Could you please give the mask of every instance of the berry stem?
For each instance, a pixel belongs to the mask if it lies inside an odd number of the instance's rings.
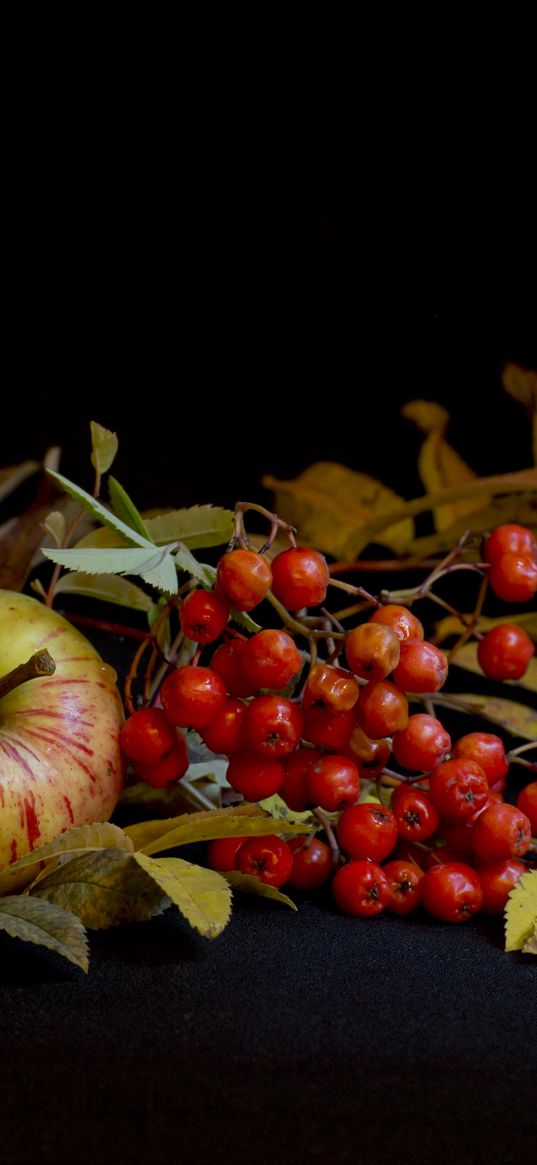
[[[313,811],[313,815],[320,822],[327,837],[332,851],[335,866],[340,864],[342,855],[334,832],[330,821],[322,809],[316,807]]]

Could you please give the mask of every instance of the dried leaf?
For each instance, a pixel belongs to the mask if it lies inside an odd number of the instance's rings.
[[[448,698],[450,705],[498,725],[515,736],[532,741],[537,739],[537,712],[531,706],[500,697],[486,695],[482,696],[470,693],[449,694]]]
[[[87,972],[89,967],[87,939],[84,928],[79,919],[54,904],[24,895],[18,895],[0,900],[0,928],[12,937],[43,946],[53,951]]]
[[[454,656],[449,666],[460,667],[482,676],[484,674],[478,662],[477,653],[477,643],[470,642],[463,645]],[[537,658],[531,658],[525,673],[520,679],[503,681],[506,687],[518,686],[537,693]],[[537,614],[534,614],[534,619],[537,618]]]
[[[62,593],[77,594],[115,604],[134,610],[148,612],[153,604],[153,599],[137,586],[123,577],[116,575],[93,575],[78,571],[61,575],[57,582],[55,589],[55,594]]]
[[[168,907],[169,901],[154,881],[147,876],[136,861],[134,855],[117,846],[87,853],[67,861],[38,883],[34,896],[47,900],[78,916],[86,927],[93,929],[101,929],[126,923],[148,920]]]
[[[234,891],[240,891],[262,897],[279,902],[287,906],[296,911],[298,906],[290,898],[275,887],[262,882],[258,877],[243,874],[239,871],[228,871],[222,875]]]
[[[27,460],[20,464],[15,466],[10,466],[0,469],[0,503],[13,492],[30,477],[37,473],[42,468],[41,463],[35,460]]]
[[[505,948],[506,952],[522,949],[528,941],[534,938],[537,925],[537,870],[531,870],[521,876],[509,895],[505,910]]]
[[[421,448],[418,460],[418,467],[422,483],[428,491],[433,492],[452,486],[461,485],[474,482],[476,475],[444,437],[450,419],[449,414],[436,402],[418,400],[407,403],[402,410],[402,414],[416,423],[419,428],[427,434]],[[450,527],[460,518],[466,518],[481,507],[482,503],[480,499],[470,498],[435,508],[434,513],[435,526],[439,532]]]
[[[65,831],[50,842],[33,850],[22,858],[0,871],[0,895],[14,893],[28,886],[39,872],[44,862],[55,855],[60,855],[85,848],[91,849],[109,847],[119,847],[128,852],[133,852],[133,843],[120,827],[110,822],[105,822],[75,827]]]
[[[502,374],[502,384],[506,391],[523,406],[532,423],[532,444],[534,459],[537,463],[537,372],[513,363],[507,363],[504,367]]]
[[[379,521],[380,542],[398,552],[405,552],[414,535],[413,523],[405,515],[394,523],[382,521],[382,516],[405,504],[396,493],[375,479],[334,462],[313,463],[293,481],[281,481],[269,475],[261,480],[265,488],[274,490],[276,494],[275,508],[280,516],[300,531],[301,543],[314,546],[342,561],[352,561],[364,546],[362,531],[365,524],[374,519]]]
[[[414,540],[409,549],[410,555],[422,558],[427,558],[450,551],[468,529],[475,535],[484,535],[494,527],[505,522],[516,522],[537,531],[537,500],[534,493],[522,493],[503,498],[499,496],[491,505],[474,510],[469,518],[459,519],[448,527],[431,535],[424,535]],[[476,548],[475,561],[479,557]]]
[[[133,857],[149,877],[153,879],[160,889],[177,907],[193,928],[205,937],[212,939],[218,936],[226,926],[231,914],[231,891],[226,881],[219,873],[177,858],[169,858],[155,859],[138,852]]]
[[[100,476],[108,470],[114,461],[118,448],[118,440],[117,435],[96,422],[91,421],[90,425],[92,449],[91,460],[92,464]]]
[[[435,626],[429,637],[434,639],[435,644],[439,644],[452,636],[459,636],[464,629],[462,622],[454,616],[447,616],[438,622]],[[509,622],[525,629],[530,638],[537,639],[537,611],[527,611],[520,613],[509,613]],[[483,631],[505,624],[506,620],[505,616],[496,617],[479,616],[479,629]],[[471,614],[465,612],[464,617],[467,621],[471,621]]]
[[[151,537],[141,516],[135,505],[123,487],[116,478],[110,475],[108,479],[108,485],[110,501],[113,509],[116,514],[129,528],[134,530],[145,539],[152,541]],[[175,539],[170,539],[167,541],[172,541]]]
[[[52,538],[56,546],[60,547],[64,543],[66,528],[66,521],[64,513],[57,511],[52,511],[47,516],[42,525],[44,532]]]

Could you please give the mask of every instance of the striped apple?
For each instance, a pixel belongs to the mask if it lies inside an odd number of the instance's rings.
[[[73,826],[109,820],[122,788],[124,766],[117,739],[124,714],[113,668],[105,663],[84,635],[59,614],[31,596],[0,590],[0,869]],[[22,665],[39,653],[49,653],[51,674],[39,674],[9,689],[14,678],[11,673]]]

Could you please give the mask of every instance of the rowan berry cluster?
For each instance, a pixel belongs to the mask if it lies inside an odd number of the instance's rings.
[[[159,789],[185,776],[189,763],[187,732],[194,729],[211,752],[228,757],[227,782],[237,797],[256,804],[277,794],[292,814],[310,813],[318,832],[301,830],[289,842],[274,832],[273,836],[223,838],[209,845],[207,859],[211,868],[252,874],[268,884],[309,890],[329,882],[335,905],[345,913],[367,917],[386,910],[405,915],[421,904],[427,913],[447,921],[463,921],[479,910],[499,914],[534,850],[537,831],[537,781],[528,784],[513,805],[504,798],[509,759],[500,736],[477,730],[454,739],[432,711],[449,673],[447,654],[426,637],[423,624],[407,603],[374,596],[331,577],[327,558],[315,549],[297,546],[293,531],[272,515],[272,534],[264,549],[252,551],[241,533],[218,561],[213,588],[192,583],[179,597],[178,616],[183,637],[196,646],[191,662],[170,665],[151,705],[132,710],[121,730],[120,743],[138,778]],[[526,603],[537,591],[537,545],[532,531],[522,526],[507,524],[492,530],[482,545],[483,562],[476,566],[498,599]],[[522,677],[534,653],[534,643],[519,625],[505,622],[480,635],[476,621],[479,663],[485,676],[497,681]],[[242,631],[232,617],[266,607],[279,616],[281,626]],[[324,604],[332,583],[361,600],[350,609],[353,626],[343,626],[350,611],[334,615]],[[288,533],[290,545],[270,559],[267,552],[279,527]],[[422,585],[413,598],[427,593]]]

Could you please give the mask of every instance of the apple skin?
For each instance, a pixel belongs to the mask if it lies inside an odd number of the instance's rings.
[[[124,763],[117,738],[124,714],[113,668],[105,663],[83,634],[58,613],[35,598],[16,592],[0,590],[0,678],[41,649],[47,648],[57,665],[54,674],[29,680],[0,699],[0,869],[73,826],[109,820],[123,785]]]

